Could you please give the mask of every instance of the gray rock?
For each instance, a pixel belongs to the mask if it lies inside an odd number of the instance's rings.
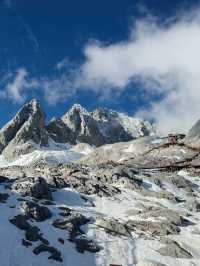
[[[166,246],[161,248],[158,250],[157,250],[161,255],[166,256],[177,258],[182,258],[189,259],[193,257],[191,253],[186,250],[182,247],[181,248],[180,244],[175,241],[169,240],[170,241],[166,241]]]
[[[200,121],[199,119],[189,131],[184,140],[184,143],[185,145],[195,149],[200,149]]]
[[[188,209],[189,211],[196,212],[200,212],[200,202],[195,199],[192,198],[192,199],[187,200],[185,204],[184,204],[187,210]]]
[[[62,230],[66,230],[70,232],[70,237],[72,241],[77,235],[82,234],[83,234],[83,232],[80,227],[86,224],[91,220],[89,219],[80,213],[75,212],[71,212],[65,219],[59,219],[55,220],[52,224],[53,226]]]
[[[135,231],[139,233],[140,232],[145,235],[146,234],[148,234],[152,236],[165,236],[171,234],[177,234],[180,232],[180,228],[172,223],[168,222],[169,221],[162,222],[142,221],[137,221],[131,220],[127,222],[126,225],[129,231]]]
[[[130,237],[131,235],[128,229],[125,225],[118,221],[113,219],[105,219],[99,218],[95,221],[95,225],[99,227],[104,229],[107,233],[109,233],[113,235],[117,235],[128,236]]]
[[[158,221],[158,220],[170,223],[177,226],[184,226],[187,224],[189,224],[189,221],[185,218],[184,218],[176,211],[165,208],[158,208],[160,209],[151,210],[144,213],[140,216],[144,219],[149,219],[147,218],[151,217],[155,220]]]

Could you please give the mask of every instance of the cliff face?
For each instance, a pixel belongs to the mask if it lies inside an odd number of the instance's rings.
[[[15,157],[20,154],[26,153],[35,147],[33,145],[48,146],[48,134],[45,128],[45,117],[40,105],[36,100],[32,100],[32,101],[23,106],[13,119],[6,124],[0,131],[0,145],[1,151],[7,158],[11,159]]]

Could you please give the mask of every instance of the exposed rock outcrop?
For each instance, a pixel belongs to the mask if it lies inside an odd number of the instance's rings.
[[[195,124],[189,131],[184,140],[185,145],[186,145],[192,148],[197,149],[199,150],[200,148],[200,120],[198,120]]]

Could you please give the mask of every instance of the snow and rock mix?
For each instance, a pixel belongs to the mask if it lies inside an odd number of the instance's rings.
[[[153,131],[153,126],[146,122],[106,109],[99,109],[89,113],[79,105],[74,105],[61,119],[54,119],[46,126],[40,104],[34,100],[24,106],[14,118],[4,127],[0,131],[0,236],[1,266],[67,266],[117,266],[200,266],[200,150],[195,143],[199,143],[199,123],[194,126],[187,136],[181,135],[172,135],[165,137],[156,137]]]

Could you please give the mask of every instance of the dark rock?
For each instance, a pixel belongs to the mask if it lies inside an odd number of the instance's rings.
[[[40,222],[45,220],[51,218],[52,215],[50,211],[47,207],[41,206],[35,203],[28,201],[21,203],[21,206],[24,211],[26,217],[31,218],[32,218],[37,221]]]
[[[63,246],[65,242],[64,239],[60,238],[58,238],[58,242],[62,244]]]
[[[102,249],[92,240],[90,240],[86,238],[77,238],[72,241],[75,243],[77,251],[81,253],[84,253],[86,251],[93,253],[99,252]]]
[[[51,137],[55,142],[61,143],[65,143],[76,144],[76,137],[73,131],[60,119],[54,119],[50,121],[50,123],[46,126],[47,130]]]
[[[29,178],[17,180],[13,185],[11,189],[19,191],[22,195],[23,196],[30,196],[34,198],[39,199],[52,200],[52,195],[51,190],[48,184],[44,178],[40,177],[36,177],[36,178],[31,177]]]
[[[22,245],[24,245],[26,247],[32,246],[32,243],[24,239],[22,239]]]
[[[20,214],[20,215],[15,216],[13,219],[10,219],[10,222],[20,229],[23,230],[28,230],[31,226],[28,222],[26,217],[25,216]]]
[[[34,226],[30,226],[27,230],[26,229],[25,236],[27,240],[35,242],[36,241],[40,240],[41,235],[40,234],[40,229],[38,227]]]
[[[4,183],[9,181],[10,180],[6,177],[2,176],[0,176],[0,183]]]
[[[43,199],[52,200],[52,196],[51,191],[48,184],[47,183],[44,178],[38,177],[39,178],[35,179],[33,184],[31,188],[30,189],[30,196],[34,197],[38,199]]]
[[[43,244],[40,244],[40,245],[35,248],[34,247],[33,253],[37,255],[38,255],[43,252],[48,252],[52,255],[49,256],[49,260],[50,259],[61,262],[63,261],[61,256],[61,252],[59,251],[55,248],[54,247]]]
[[[8,200],[9,194],[5,193],[0,193],[0,203],[6,203],[7,198]]]

